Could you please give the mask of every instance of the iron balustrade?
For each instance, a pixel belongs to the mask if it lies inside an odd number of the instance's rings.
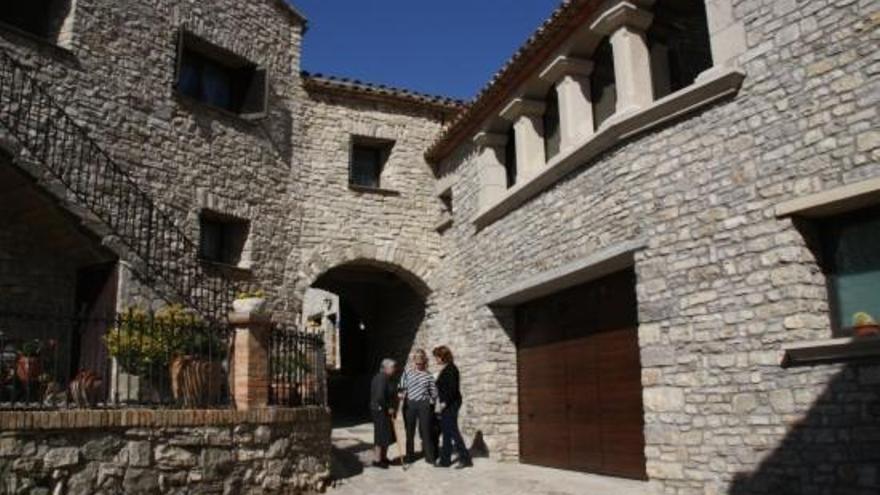
[[[310,406],[326,406],[326,371],[324,342],[320,334],[308,333],[276,324],[271,330],[269,340],[269,378],[270,386],[269,401],[270,405],[289,407]]]
[[[176,308],[152,313],[134,310],[106,317],[72,317],[9,313],[0,313],[0,409],[42,409],[147,407],[154,408],[217,408],[230,406],[229,364],[232,353],[229,325],[209,323]]]
[[[67,189],[67,200],[87,209],[117,237],[142,263],[133,266],[167,301],[183,301],[208,319],[224,315],[236,290],[233,283],[225,276],[209,273],[199,259],[199,248],[155,200],[137,184],[133,177],[106,153],[76,121],[51,96],[46,84],[38,80],[33,71],[0,50],[0,123],[25,151],[25,156],[40,163],[51,175]]]

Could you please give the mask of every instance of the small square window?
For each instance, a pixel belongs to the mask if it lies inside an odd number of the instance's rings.
[[[875,207],[845,215],[838,216],[821,222],[819,228],[824,266],[827,278],[835,336],[852,336],[853,316],[861,312],[868,313],[876,319],[880,318],[880,208]]]
[[[381,177],[384,166],[390,154],[394,142],[362,138],[355,138],[352,142],[350,165],[350,174],[349,181],[350,185],[367,188],[377,189],[381,188]]]
[[[184,31],[181,31],[178,50],[178,64],[176,78],[176,90],[182,95],[210,106],[234,113],[246,118],[259,118],[265,116],[267,103],[268,81],[266,70],[249,61]]]
[[[249,230],[249,223],[245,220],[229,217],[218,213],[206,211],[200,215],[200,257],[206,261],[236,266],[240,265]]]

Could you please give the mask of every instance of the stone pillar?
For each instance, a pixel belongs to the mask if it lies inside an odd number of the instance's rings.
[[[590,78],[593,68],[593,62],[588,60],[565,56],[559,56],[539,75],[542,80],[555,85],[557,91],[560,120],[561,140],[560,151],[564,152],[593,134],[594,127],[591,95]]]
[[[271,318],[266,314],[243,313],[236,312],[229,315],[229,321],[234,329],[234,353],[232,359],[231,381],[232,385],[232,394],[237,410],[249,410],[268,407],[269,393],[269,335],[271,327]]]
[[[513,123],[514,130],[516,155],[519,175],[525,179],[534,175],[542,169],[546,162],[543,138],[543,114],[545,110],[545,102],[524,98],[517,98],[507,105],[501,112],[501,117]]]
[[[632,112],[648,106],[654,101],[650,57],[645,34],[653,19],[653,14],[628,1],[621,1],[616,3],[597,18],[590,29],[600,34],[609,36],[613,51],[615,80],[617,95],[616,115]]]
[[[507,178],[504,163],[506,159],[505,152],[505,146],[507,142],[507,136],[503,134],[484,132],[480,132],[475,136],[474,141],[479,150],[477,160],[479,180],[479,210],[483,211],[501,199],[507,189]]]

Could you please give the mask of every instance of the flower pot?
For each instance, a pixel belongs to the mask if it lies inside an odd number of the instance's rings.
[[[264,313],[266,302],[265,298],[253,297],[248,298],[238,299],[233,301],[233,308],[236,313],[259,314]]]
[[[19,356],[16,363],[16,375],[21,382],[29,383],[37,380],[42,371],[41,363],[38,357],[33,357]]]
[[[175,400],[188,407],[213,405],[219,402],[222,388],[223,374],[221,363],[217,361],[211,361],[195,356],[178,356],[173,359],[169,365],[172,393]]]
[[[853,328],[854,335],[857,337],[864,337],[875,336],[880,335],[880,325],[874,324],[864,325],[857,326]]]

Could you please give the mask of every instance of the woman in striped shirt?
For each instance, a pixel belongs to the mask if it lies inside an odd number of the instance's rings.
[[[434,378],[427,370],[428,360],[425,350],[419,349],[412,354],[411,360],[413,365],[407,368],[402,377],[399,389],[401,399],[404,405],[404,418],[406,433],[406,460],[411,463],[415,460],[414,449],[414,442],[416,423],[418,423],[420,438],[425,459],[429,464],[434,464],[436,457],[436,449],[433,443],[432,427],[434,404],[437,399],[437,390]]]

